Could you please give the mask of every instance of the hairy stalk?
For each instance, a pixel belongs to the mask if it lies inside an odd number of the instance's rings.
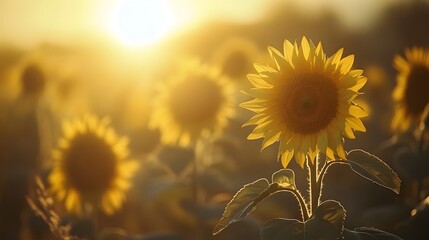
[[[318,200],[319,190],[317,186],[317,166],[316,161],[313,165],[308,158],[308,165],[310,173],[310,202],[311,214],[314,214],[315,209],[318,207]]]
[[[328,168],[332,165],[337,163],[342,164],[346,164],[344,161],[340,160],[333,160],[329,161],[325,161],[322,168],[319,173],[317,183],[317,187],[319,190],[319,199],[321,198],[322,192],[323,180]]]
[[[296,190],[290,190],[295,196],[299,203],[301,211],[303,222],[309,219],[309,211],[304,199],[302,195],[299,191],[295,189]]]
[[[315,210],[319,205],[319,203],[321,192],[321,185],[319,172],[318,168],[319,160],[319,154],[318,154],[315,160],[314,164],[313,165],[308,157],[307,160],[307,165],[309,173],[309,197],[310,213],[313,214]]]
[[[332,160],[330,161],[326,161],[326,162],[322,168],[319,175],[319,184],[322,184],[324,176],[325,175],[328,168],[332,165],[337,163],[342,164],[348,164],[346,163],[342,160]]]

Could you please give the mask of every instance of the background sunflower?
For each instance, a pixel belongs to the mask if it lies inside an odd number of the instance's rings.
[[[125,198],[125,191],[131,187],[131,179],[138,166],[137,162],[128,159],[127,138],[119,138],[112,129],[108,126],[109,122],[106,118],[99,120],[93,116],[86,116],[80,119],[64,123],[64,138],[60,140],[59,147],[53,154],[55,162],[54,167],[49,177],[51,188],[60,201],[64,201],[67,210],[78,214],[89,214],[94,209],[101,209],[104,213],[111,214],[120,208]]]
[[[166,144],[178,144],[181,146],[188,146],[193,143],[205,132],[210,133],[219,132],[227,125],[228,119],[232,117],[234,113],[232,92],[233,90],[232,85],[220,73],[217,69],[200,63],[197,61],[191,60],[183,65],[179,72],[175,74],[171,81],[162,84],[159,89],[159,94],[155,102],[155,109],[150,125],[161,130],[161,141]]]
[[[395,113],[392,122],[392,128],[401,130],[403,131],[408,129],[411,124],[419,121],[425,107],[429,102],[429,96],[428,92],[429,88],[429,51],[422,48],[415,48],[405,50],[405,59],[401,56],[397,55],[394,60],[394,66],[398,72],[397,77],[397,84],[393,93],[393,98],[396,103]]]
[[[213,64],[219,67],[222,71],[222,73],[231,78],[231,80],[238,82],[242,82],[246,76],[252,69],[253,62],[254,62],[260,58],[260,52],[257,44],[249,39],[241,37],[232,37],[223,41],[215,50],[213,54],[212,59]]]

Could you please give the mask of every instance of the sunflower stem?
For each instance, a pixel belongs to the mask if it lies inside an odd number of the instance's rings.
[[[194,208],[197,210],[200,202],[199,183],[200,166],[201,162],[203,159],[203,151],[205,147],[205,142],[202,136],[198,138],[194,148],[193,168],[192,175],[192,191]],[[194,235],[194,240],[198,240],[202,239],[202,233],[201,229],[202,227],[201,222],[198,215],[197,215],[196,230],[195,228]]]
[[[322,190],[324,177],[326,173],[328,168],[332,165],[337,163],[342,164],[346,164],[344,161],[340,160],[330,160],[332,161],[325,160],[322,168],[319,173],[317,182],[319,191],[319,203],[322,194]]]
[[[318,162],[319,156],[317,156],[314,163],[311,163],[311,159],[307,157],[307,165],[309,169],[309,173],[310,177],[309,181],[310,181],[309,187],[310,197],[310,204],[311,214],[314,214],[315,209],[317,208],[319,204],[320,190],[320,186],[318,182]]]
[[[418,145],[418,150],[417,150],[419,155],[421,155],[423,151],[424,141],[424,137],[426,128],[422,128],[421,131],[419,138]],[[423,200],[424,196],[422,198],[421,194],[423,189],[423,179],[418,179],[417,182],[417,203],[419,203]]]
[[[309,218],[309,210],[301,193],[296,189],[290,191],[294,194],[298,201],[300,206],[303,222],[307,221]]]
[[[100,217],[99,212],[97,208],[89,204],[86,203],[85,202],[83,212],[84,210],[84,215],[89,222],[90,220],[90,224],[92,224],[92,228],[90,234],[90,238],[92,238],[96,236],[96,234],[100,228]]]

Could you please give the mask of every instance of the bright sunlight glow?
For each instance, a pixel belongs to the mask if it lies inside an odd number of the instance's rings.
[[[119,41],[128,46],[139,47],[155,42],[159,40],[172,30],[174,21],[167,0],[119,0],[113,12],[110,24],[110,30]]]

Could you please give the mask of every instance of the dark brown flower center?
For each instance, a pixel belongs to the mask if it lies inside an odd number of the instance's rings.
[[[234,51],[236,52],[231,53],[225,60],[223,64],[223,72],[234,79],[238,79],[244,76],[249,72],[250,72],[252,68],[252,64],[248,56],[244,53],[239,51]]]
[[[69,149],[65,152],[64,159],[64,168],[67,176],[72,186],[82,193],[89,194],[99,193],[107,190],[115,177],[117,164],[116,156],[111,147],[102,139],[95,135],[90,133],[78,134],[71,140]]]
[[[294,132],[302,134],[313,134],[328,126],[330,122],[334,119],[337,114],[338,106],[338,91],[336,86],[332,81],[332,80],[321,74],[309,73],[297,75],[294,79],[286,80],[289,82],[284,85],[283,91],[278,93],[283,96],[280,101],[281,106],[279,106],[283,122],[288,129]]]
[[[407,83],[405,89],[405,93],[404,98],[407,112],[413,115],[417,116],[421,114],[425,107],[429,102],[429,70],[427,67],[420,65],[415,65],[411,70],[408,76]]]
[[[211,119],[215,118],[224,99],[222,95],[221,88],[217,83],[208,79],[201,78],[199,79],[191,80],[181,82],[172,89],[172,93],[169,100],[170,108],[172,114],[176,121],[183,125],[191,125],[203,123]]]

